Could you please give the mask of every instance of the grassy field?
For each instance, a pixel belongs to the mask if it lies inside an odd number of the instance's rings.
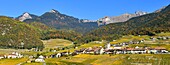
[[[170,33],[159,33],[161,34],[157,34],[157,36],[170,36]]]
[[[112,56],[108,55],[89,55],[84,54],[75,56],[71,57],[67,57],[69,58],[67,60],[66,57],[60,58],[56,58],[46,59],[46,62],[51,64],[66,65],[166,65],[170,64],[170,55],[161,55],[157,54],[159,55],[145,54],[133,54],[129,55],[131,54],[123,55],[110,55]]]
[[[26,58],[21,58],[19,59],[0,59],[0,65],[15,65],[26,61],[28,59]]]
[[[43,42],[45,46],[45,48],[52,48],[63,47],[67,46],[72,45],[72,42],[67,40],[61,39],[52,39],[48,40],[43,40]]]
[[[89,42],[91,43],[81,45],[79,48],[83,48],[94,47],[98,47],[103,46],[107,43],[101,43]]]
[[[134,40],[140,40],[145,39],[149,39],[150,37],[146,35],[142,36],[136,36],[131,35],[127,36],[124,36],[121,38],[115,41],[109,43],[113,44],[117,44],[119,43],[128,42]]]
[[[67,57],[70,59],[66,59],[66,57],[60,58],[56,59],[58,58],[46,59],[47,64],[48,63],[51,63],[61,65],[111,65],[116,63],[112,62],[118,60],[121,58],[118,58],[117,54],[116,56],[102,55],[89,55],[83,54],[81,55],[74,56],[72,57]]]
[[[25,64],[21,64],[24,65],[43,65],[43,63],[23,63]]]
[[[138,54],[136,55],[126,55],[126,58],[124,59],[123,60],[124,65],[133,65],[137,64],[144,65],[169,65],[170,63],[170,55],[169,54],[165,54],[164,56],[164,54],[160,55],[158,53],[158,55],[144,54],[140,54],[142,55]]]
[[[45,59],[46,63],[46,65],[169,65],[170,63],[170,55],[168,54],[128,54],[112,55],[94,55],[83,54],[79,55],[66,57],[56,58],[51,58]],[[23,58],[21,59],[1,59],[0,61],[0,65],[15,65],[19,63],[25,62],[27,59],[28,58]],[[21,64],[24,65],[43,65],[43,63],[23,63],[25,64]]]
[[[139,36],[127,35],[129,36],[124,36],[121,38],[115,41],[111,42],[111,44],[115,44],[124,42],[128,42],[134,40],[140,40],[145,39],[146,40],[150,40],[150,38],[151,36],[143,35],[144,36]],[[167,36],[170,36],[170,33],[160,33],[158,34],[154,35],[156,36],[152,36],[152,37]],[[170,40],[159,41],[161,40],[154,42],[151,43],[166,43],[166,42],[170,43],[169,41],[170,41]]]

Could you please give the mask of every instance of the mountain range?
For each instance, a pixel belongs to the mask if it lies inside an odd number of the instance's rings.
[[[144,15],[136,17],[134,17],[124,22],[114,23],[104,26],[101,27],[95,30],[91,31],[88,35],[92,37],[94,38],[92,39],[95,39],[99,37],[100,37],[100,39],[108,40],[112,41],[114,39],[122,36],[123,35],[148,35],[152,36],[156,34],[157,33],[166,32],[170,32],[170,5],[168,5],[168,6],[156,12],[151,13]]]
[[[16,18],[17,20],[22,21],[27,23],[36,22],[40,22],[47,25],[47,26],[55,28],[59,30],[72,30],[78,32],[84,33],[94,29],[98,28],[97,22],[86,22],[86,23],[82,21],[84,20],[80,19],[79,19],[72,16],[67,16],[69,15],[62,14],[56,10],[53,9],[49,12],[47,12],[40,16],[38,16],[31,14],[27,13],[27,12],[20,16]]]
[[[147,12],[138,11],[134,13],[136,14],[124,14],[119,16],[109,17],[102,18],[98,20],[94,21],[96,20],[80,19],[76,18],[72,16],[64,15],[66,14],[62,14],[58,11],[53,9],[51,11],[47,12],[46,12],[40,16],[34,15],[35,14],[31,14],[27,12],[26,12],[16,18],[16,20],[22,21],[28,23],[35,22],[39,22],[44,24],[50,27],[57,28],[55,29],[62,30],[71,30],[81,33],[86,33],[99,27],[102,25],[110,24],[111,23],[124,22],[130,19],[131,18],[147,14]]]

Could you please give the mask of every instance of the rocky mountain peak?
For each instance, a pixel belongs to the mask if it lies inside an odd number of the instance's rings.
[[[124,22],[130,19],[131,18],[143,15],[148,14],[149,13],[141,11],[136,11],[134,14],[128,13],[123,14],[119,16],[107,17],[102,18],[98,20],[98,25],[100,25],[98,26],[112,23],[123,22]]]
[[[23,13],[23,16],[28,16],[29,14],[30,13],[27,12]]]
[[[31,15],[27,12],[24,12],[26,13],[22,13],[24,14],[20,16],[22,17],[19,17],[19,21],[23,21],[27,19],[32,19]]]
[[[57,11],[58,10],[53,9],[49,11],[51,12],[49,13],[61,13]]]

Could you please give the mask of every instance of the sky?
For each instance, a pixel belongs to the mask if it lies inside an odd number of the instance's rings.
[[[15,17],[16,17],[23,14],[24,12],[28,12],[32,14],[39,15],[39,16],[46,12],[50,11],[52,9],[58,10],[60,12],[64,14],[65,14],[76,17],[76,18],[85,19],[96,20],[105,16],[117,16],[126,13],[133,13],[136,11],[141,11],[152,12],[163,7],[164,6],[166,6],[170,4],[170,1],[168,0],[1,0],[0,3],[0,15]]]

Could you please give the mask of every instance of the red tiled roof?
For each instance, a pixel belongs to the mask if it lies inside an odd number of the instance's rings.
[[[167,48],[161,47],[157,47],[154,49],[159,50],[165,50]]]
[[[134,48],[128,48],[125,50],[134,50]]]

